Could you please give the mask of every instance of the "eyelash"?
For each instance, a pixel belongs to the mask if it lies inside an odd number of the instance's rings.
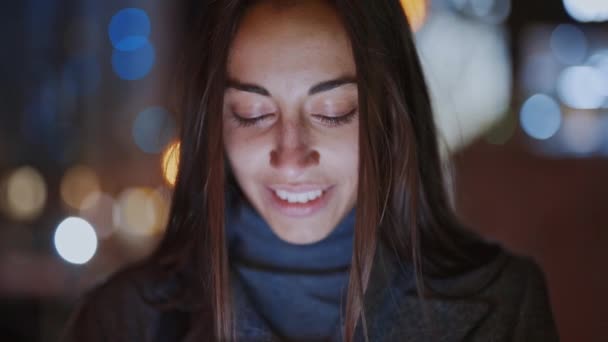
[[[313,116],[329,126],[334,127],[350,123],[355,117],[357,110],[353,109],[352,111],[344,115],[336,117],[331,117],[318,114],[314,114]],[[271,116],[273,114],[268,114],[253,118],[244,118],[233,112],[233,118],[240,127],[249,127],[257,124],[261,122]]]

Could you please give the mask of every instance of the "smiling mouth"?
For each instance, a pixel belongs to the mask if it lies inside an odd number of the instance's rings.
[[[303,192],[292,192],[284,190],[273,190],[276,196],[280,198],[280,199],[289,203],[307,203],[315,200],[323,196],[326,191],[319,189],[315,190]]]
[[[288,216],[295,216],[299,217],[311,215],[325,207],[328,203],[330,195],[333,191],[333,186],[307,185],[299,186],[273,186],[268,188],[271,202],[274,208]]]

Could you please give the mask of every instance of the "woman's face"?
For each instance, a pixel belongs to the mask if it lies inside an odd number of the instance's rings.
[[[258,3],[246,13],[231,47],[228,63],[229,84],[225,92],[223,123],[225,149],[233,172],[240,187],[250,202],[280,238],[296,245],[316,242],[327,236],[356,203],[358,174],[358,95],[355,81],[356,69],[348,37],[334,10],[323,2],[309,0],[281,8],[266,1]]]

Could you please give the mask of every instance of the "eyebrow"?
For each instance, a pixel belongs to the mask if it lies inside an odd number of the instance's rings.
[[[308,92],[309,96],[319,93],[327,91],[349,84],[356,84],[357,82],[355,77],[349,76],[344,76],[339,78],[323,81],[311,87]],[[253,93],[268,97],[271,96],[270,92],[262,86],[255,84],[242,82],[236,79],[230,78],[227,83],[227,88],[232,88],[241,91]]]

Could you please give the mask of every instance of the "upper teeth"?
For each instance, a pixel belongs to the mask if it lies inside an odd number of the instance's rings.
[[[313,200],[321,196],[323,192],[322,190],[316,190],[307,192],[299,193],[294,193],[282,190],[274,190],[278,197],[291,203],[305,203],[311,200]]]

